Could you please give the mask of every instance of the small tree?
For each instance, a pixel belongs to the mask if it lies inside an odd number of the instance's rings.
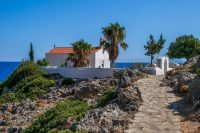
[[[34,52],[32,42],[30,44],[30,48],[29,55],[30,61],[34,62]]]
[[[154,58],[155,53],[156,54],[159,54],[161,49],[162,49],[166,40],[164,39],[162,33],[160,36],[159,40],[156,42],[153,36],[153,35],[150,34],[149,39],[150,37],[150,39],[144,47],[146,51],[147,50],[145,54],[146,55],[151,57],[151,64],[152,66],[152,62]]]
[[[38,60],[37,63],[38,66],[48,66],[49,64],[49,63],[44,57],[42,60]]]
[[[177,38],[176,38],[175,42],[171,42],[169,47],[168,50],[167,54],[169,57],[170,58],[186,58],[187,60],[192,57],[196,56],[200,54],[200,41],[197,37],[196,39],[193,35],[185,35],[181,36]]]

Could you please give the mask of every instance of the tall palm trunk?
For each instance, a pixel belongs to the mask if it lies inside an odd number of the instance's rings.
[[[153,65],[153,61],[154,57],[151,53],[151,67]]]
[[[116,47],[115,43],[111,43],[111,47],[110,52],[112,54],[110,54],[111,68],[115,68],[115,64],[116,54]]]
[[[113,59],[111,62],[111,68],[115,68],[115,61]]]

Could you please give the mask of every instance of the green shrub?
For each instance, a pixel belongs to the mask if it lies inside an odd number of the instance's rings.
[[[43,114],[39,116],[39,117],[29,128],[25,129],[24,133],[33,133],[38,132],[40,133],[53,132],[50,130],[55,129],[56,129],[61,126],[65,122],[68,117],[70,117],[77,121],[79,121],[84,117],[86,113],[90,108],[87,104],[87,103],[80,101],[64,101],[66,102],[61,102],[57,104],[57,106],[49,110]],[[62,130],[59,132],[61,133],[64,131]]]
[[[117,93],[115,88],[112,88],[110,89],[106,92],[105,93],[99,100],[98,104],[97,105],[98,107],[102,107],[106,106],[109,102],[111,100],[117,97]]]
[[[48,133],[89,133],[87,131],[83,130],[73,132],[72,130],[68,129],[64,130],[56,130],[48,131]]]
[[[65,86],[75,84],[75,81],[71,78],[66,78],[62,81],[62,85],[67,85]]]
[[[52,86],[56,83],[54,81],[47,79],[43,77],[37,77],[33,79],[22,86],[19,87],[19,85],[17,89],[21,92],[23,93],[27,93],[30,92],[32,87],[38,87],[43,90],[47,90],[47,88]]]
[[[73,133],[71,130],[67,129],[65,130],[53,130],[47,132],[49,133]]]
[[[3,85],[1,81],[0,84],[0,95],[3,90]]]
[[[17,83],[21,81],[23,79],[30,76],[41,76],[46,74],[45,72],[38,68],[38,66],[32,62],[22,62],[20,66],[15,70],[3,84],[4,88],[6,85],[6,87],[11,88],[17,85]]]
[[[26,84],[27,86],[27,82],[28,83],[41,76],[30,76],[28,77],[27,77],[21,80],[17,83],[16,88],[21,89],[19,88],[23,88]]]
[[[15,91],[6,93],[0,96],[0,104],[5,103],[22,102],[20,101],[27,99],[25,98],[30,98],[32,100],[36,99],[37,97],[42,95],[43,94],[47,92],[48,87],[52,86],[56,83],[54,81],[47,79],[43,77],[38,77],[34,78],[32,77],[28,77],[30,78],[26,78],[20,82],[17,86],[17,89]],[[28,82],[25,82],[26,81]]]
[[[89,133],[87,131],[83,130],[73,132],[72,130],[68,129],[64,130],[52,130],[47,132],[50,133]]]
[[[37,65],[40,66],[48,66],[49,64],[49,63],[45,58],[41,60],[39,60],[37,61]]]
[[[197,68],[196,71],[198,75],[199,77],[200,75],[200,68]]]
[[[0,96],[0,103],[15,102],[22,102],[20,101],[27,99],[25,98],[29,98],[32,100],[36,99],[39,96],[47,92],[47,89],[52,86],[56,83],[52,80],[47,79],[49,78],[45,78],[46,73],[40,69],[39,69],[37,65],[32,62],[23,62],[11,75],[3,84],[2,86],[4,87],[11,88],[15,88],[15,90],[10,93],[6,93]]]
[[[88,133],[88,131],[84,130],[79,130],[81,131],[77,131],[74,133]]]
[[[0,104],[5,103],[11,103],[18,102],[18,97],[17,93],[13,92],[7,92],[9,93],[2,94],[0,97]]]

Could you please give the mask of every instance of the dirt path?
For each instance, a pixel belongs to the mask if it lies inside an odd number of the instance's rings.
[[[180,128],[180,117],[176,111],[175,111],[177,106],[176,103],[176,98],[172,91],[173,90],[169,87],[164,87],[158,86],[162,83],[163,77],[164,76],[149,76],[149,78],[147,78],[139,80],[137,84],[140,89],[142,96],[143,100],[143,104],[139,109],[138,113],[136,114],[134,119],[130,125],[130,129],[125,132],[129,133],[181,133]]]

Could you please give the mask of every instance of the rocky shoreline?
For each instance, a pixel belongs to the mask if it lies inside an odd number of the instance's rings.
[[[145,98],[145,105],[143,105],[143,100],[141,96],[142,95],[140,90],[142,85],[143,86],[142,90],[145,96],[150,96],[151,100],[156,100],[151,98],[151,96],[155,96],[159,94],[151,94],[155,91],[158,93],[164,93],[158,99],[163,100],[169,94],[164,94],[165,90],[158,90],[163,87],[168,86],[173,89],[173,93],[177,94],[177,111],[185,118],[181,120],[181,128],[184,133],[188,133],[191,131],[198,131],[200,127],[199,125],[200,121],[200,103],[199,90],[200,78],[198,72],[200,57],[196,57],[189,60],[184,64],[166,73],[163,83],[155,77],[151,81],[155,83],[159,83],[159,85],[147,85],[146,82],[150,82],[150,79],[144,80],[145,84],[140,81],[140,88],[136,85],[138,80],[146,79],[147,75],[140,71],[131,69],[115,71],[112,77],[101,79],[95,78],[97,79],[84,80],[74,79],[76,84],[70,85],[65,85],[61,82],[65,79],[59,75],[51,75],[47,78],[54,80],[56,82],[53,87],[49,87],[46,93],[40,96],[35,100],[26,99],[26,100],[20,103],[8,103],[0,105],[0,132],[17,133],[21,133],[24,129],[28,128],[42,115],[58,105],[60,102],[67,101],[73,101],[78,100],[88,104],[91,107],[81,119],[77,121],[70,117],[65,118],[64,122],[60,125],[55,125],[53,131],[65,130],[76,131],[97,132],[101,132],[122,133],[130,128],[131,123],[136,125],[139,123],[132,123],[136,113],[140,116],[134,121],[140,120],[141,110],[144,108],[148,108],[147,104],[148,98]],[[155,113],[159,113],[159,110],[146,109]],[[144,107],[140,109],[140,113],[138,114],[138,110],[141,105]],[[145,90],[149,87],[148,86],[152,87],[146,93]],[[154,86],[157,86],[156,90],[152,90]],[[157,103],[159,101],[150,101],[153,103]],[[172,116],[166,116],[173,120]],[[161,104],[158,108],[162,108]]]
[[[70,100],[79,99],[85,101],[90,105],[94,107],[95,109],[90,110],[86,116],[77,126],[86,130],[93,131],[101,132],[105,131],[124,130],[128,127],[127,126],[130,121],[129,119],[133,118],[139,106],[141,105],[142,101],[139,89],[134,86],[138,79],[146,77],[145,74],[137,70],[123,70],[125,71],[116,72],[113,78],[99,79],[94,79],[82,81],[77,81],[76,85],[64,86],[59,83],[62,79],[60,76],[56,77],[57,85],[54,87],[50,87],[47,94],[42,95],[41,97],[34,101],[26,100],[26,102],[20,103],[16,103],[4,104],[0,106],[0,132],[19,133],[23,131],[21,130],[30,126],[37,118],[37,117],[56,105],[59,102],[65,100]],[[95,107],[96,106],[100,97],[104,95],[108,88],[113,88],[111,87],[115,87],[117,92],[117,98],[113,99],[104,107]],[[74,125],[73,121],[71,124]]]

